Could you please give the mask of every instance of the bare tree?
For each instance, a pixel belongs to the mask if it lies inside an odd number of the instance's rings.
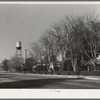
[[[2,62],[2,69],[5,71],[10,71],[12,69],[10,63],[10,61],[6,59],[5,58]]]
[[[42,57],[46,58],[48,59],[44,59],[49,63],[51,62],[51,57],[57,57],[58,54],[61,54],[62,58],[62,65],[61,70],[63,70],[65,58],[70,57],[72,63],[73,69],[74,71],[78,71],[78,67],[82,64],[86,66],[89,64],[93,65],[95,71],[96,69],[96,65],[95,67],[97,54],[100,52],[100,22],[98,16],[97,16],[93,13],[87,13],[87,14],[79,16],[71,16],[67,15],[67,16],[57,23],[54,23],[51,27],[51,28],[46,31],[45,34],[43,34],[38,42],[32,43],[31,47],[32,47],[33,52],[32,55],[37,59],[41,59],[42,62]],[[67,55],[65,57],[65,54],[69,54]],[[56,62],[56,60],[53,61]]]
[[[100,40],[99,36],[100,24],[100,23],[97,16],[96,17],[94,13],[89,13],[91,14],[88,14],[76,17],[68,17],[67,15],[66,20],[64,26],[65,29],[67,34],[69,34],[70,54],[71,52],[72,64],[75,71],[76,69],[75,70],[79,57],[82,61],[82,59],[81,59],[84,54],[84,60],[88,62],[85,64],[87,64],[91,63],[93,66],[95,71],[96,67],[95,69],[96,56],[97,57],[96,55],[98,52],[100,48],[99,44],[100,44],[99,40]]]
[[[16,57],[18,56],[13,56],[12,58],[11,56],[10,62],[13,69],[17,72],[21,72],[23,69],[24,59],[22,58]]]
[[[41,62],[42,61],[41,56],[42,58],[42,52],[43,48],[39,42],[33,42],[31,45],[32,51],[30,52],[31,56],[35,57],[34,58],[37,62]]]

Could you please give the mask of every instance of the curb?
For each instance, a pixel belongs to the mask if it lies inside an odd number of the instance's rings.
[[[64,78],[80,78],[92,80],[100,80],[100,76],[91,76],[77,75],[60,75],[52,74],[54,75],[48,74],[37,74],[23,73],[8,73],[11,74],[24,75],[35,76],[33,75],[40,76],[47,76],[61,78],[61,77]],[[8,74],[7,72],[6,74]]]

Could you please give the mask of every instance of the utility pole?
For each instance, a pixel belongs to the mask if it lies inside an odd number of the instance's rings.
[[[27,70],[27,49],[25,49],[25,67]]]

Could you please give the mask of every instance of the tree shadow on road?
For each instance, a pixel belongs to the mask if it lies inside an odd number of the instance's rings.
[[[0,88],[38,88],[36,89],[40,88],[44,87],[43,86],[55,83],[67,80],[76,80],[76,78],[70,78],[72,79],[68,78],[68,79],[65,78],[61,79],[63,78],[56,79],[58,78],[54,78],[52,79],[39,79],[29,80],[25,80],[10,82],[0,83]],[[81,78],[77,78],[77,80],[84,80]]]

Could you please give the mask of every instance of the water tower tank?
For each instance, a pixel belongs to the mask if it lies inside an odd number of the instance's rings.
[[[22,45],[21,41],[19,41],[16,43],[16,47],[19,51],[22,47]]]

